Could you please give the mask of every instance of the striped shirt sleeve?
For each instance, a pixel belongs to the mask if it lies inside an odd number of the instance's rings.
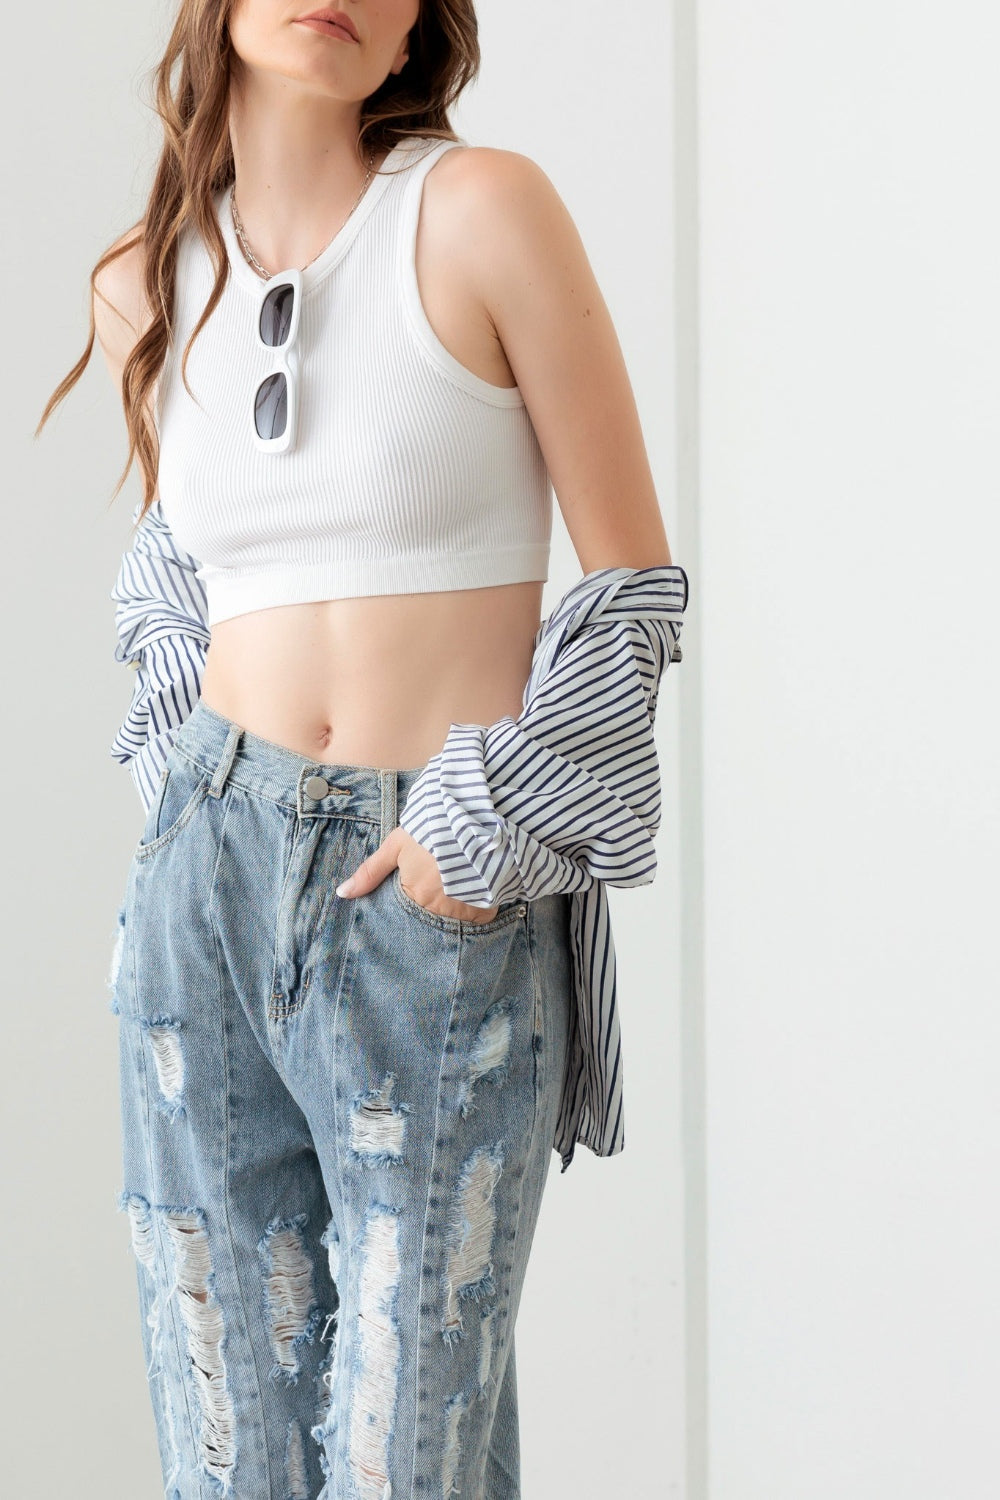
[[[132,547],[124,553],[110,596],[114,602],[117,639],[115,659],[136,668],[131,701],[109,751],[114,759],[127,767],[147,812],[175,734],[198,700],[210,634],[205,587],[196,576],[197,560],[177,546],[157,498],[137,529]],[[133,523],[141,510],[141,500],[133,512]]]
[[[613,1155],[623,1147],[620,1031],[617,1006],[615,951],[605,886],[627,887],[652,882],[656,869],[654,838],[660,823],[660,777],[653,731],[660,680],[670,662],[682,659],[678,642],[689,591],[685,569],[675,564],[642,569],[611,568],[593,571],[570,589],[535,635],[531,668],[518,720],[505,716],[492,725],[451,724],[445,743],[412,786],[399,819],[404,829],[435,855],[446,895],[484,908],[515,899],[569,892],[575,999],[570,1051],[555,1144],[567,1168],[578,1139],[599,1155]]]

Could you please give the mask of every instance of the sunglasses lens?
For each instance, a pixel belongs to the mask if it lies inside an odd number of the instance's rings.
[[[266,296],[261,307],[259,325],[261,340],[270,347],[281,347],[288,339],[291,324],[295,293],[292,285],[285,283],[274,288]]]
[[[265,379],[258,388],[255,399],[254,413],[257,435],[263,439],[273,439],[281,437],[285,430],[287,419],[287,382],[284,372],[278,371]]]

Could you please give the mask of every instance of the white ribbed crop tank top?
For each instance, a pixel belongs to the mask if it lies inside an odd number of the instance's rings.
[[[297,340],[298,423],[295,446],[282,454],[259,450],[253,439],[253,393],[275,364],[272,352],[258,346],[256,324],[264,282],[244,260],[232,221],[228,187],[214,201],[232,270],[221,300],[193,343],[187,369],[193,400],[180,379],[181,353],[207,300],[214,277],[207,249],[192,225],[179,238],[174,333],[156,391],[160,503],[177,543],[201,563],[196,574],[207,589],[208,625],[259,608],[342,597],[461,589],[548,578],[553,489],[521,392],[487,382],[456,360],[437,338],[420,302],[415,267],[416,232],[424,178],[442,152],[468,143],[411,135],[392,148],[355,210],[318,258],[302,270],[303,296]]]

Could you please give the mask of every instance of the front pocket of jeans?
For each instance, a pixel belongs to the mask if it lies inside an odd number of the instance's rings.
[[[147,858],[175,838],[187,824],[206,795],[210,782],[208,773],[185,762],[176,765],[171,757],[162,773],[155,797],[147,815],[146,823],[135,850],[136,859]]]
[[[421,906],[402,887],[399,866],[392,869],[390,879],[395,899],[406,913],[442,930],[458,934],[477,936],[486,935],[504,928],[519,917],[525,915],[525,906],[523,902],[514,901],[501,904],[494,918],[484,923],[462,919],[440,914]]]

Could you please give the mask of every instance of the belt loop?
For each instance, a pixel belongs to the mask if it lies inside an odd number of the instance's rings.
[[[217,798],[221,796],[235,756],[243,730],[241,726],[235,724],[229,729],[221,756],[213,775],[209,788],[209,794]]]
[[[381,797],[381,842],[384,842],[397,823],[397,773],[395,769],[379,769]]]

